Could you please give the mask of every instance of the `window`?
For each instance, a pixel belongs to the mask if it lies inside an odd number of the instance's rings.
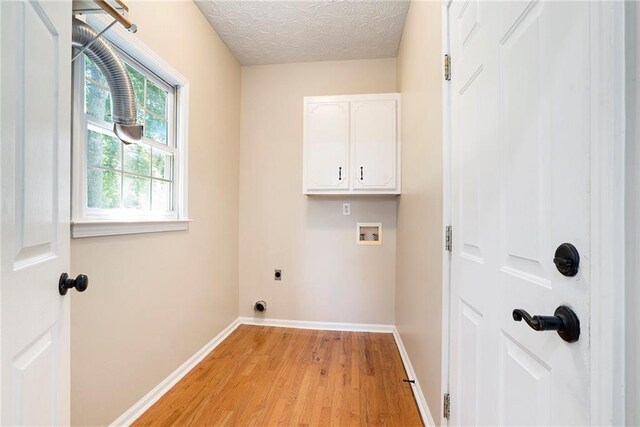
[[[144,124],[144,140],[137,144],[125,145],[112,134],[113,123],[111,116],[110,96],[106,82],[95,64],[89,58],[84,58],[84,93],[85,119],[87,123],[86,154],[87,176],[86,184],[87,200],[87,215],[96,217],[131,216],[147,216],[175,218],[174,185],[173,165],[176,152],[172,129],[174,89],[157,79],[153,79],[144,74],[140,68],[134,68],[130,62],[125,65],[134,87],[139,123]]]
[[[74,159],[73,237],[85,237],[89,236],[186,229],[185,162],[184,113],[179,118],[179,109],[184,107],[184,79],[174,74],[152,54],[141,55],[151,67],[124,51],[122,45],[112,41],[127,69],[135,94],[138,123],[144,125],[143,139],[139,143],[128,145],[121,142],[113,133],[110,92],[105,78],[97,66],[86,56],[79,57],[74,64]],[[137,41],[131,50],[134,54],[141,49]],[[163,77],[157,74],[155,70],[161,70]],[[169,75],[171,82],[164,78]]]

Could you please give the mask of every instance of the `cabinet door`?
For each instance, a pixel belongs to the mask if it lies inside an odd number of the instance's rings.
[[[311,102],[306,104],[305,113],[305,191],[349,190],[349,102]]]
[[[351,139],[353,154],[352,168],[353,168],[354,189],[369,190],[392,190],[397,188],[396,168],[397,164],[397,123],[396,100],[372,100],[351,102]]]

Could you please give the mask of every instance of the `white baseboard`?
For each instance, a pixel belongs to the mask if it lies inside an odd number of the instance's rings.
[[[305,321],[295,320],[274,319],[266,318],[241,317],[238,319],[241,324],[246,324],[264,326],[268,326],[303,329],[326,330],[362,332],[387,333],[393,333],[395,328],[393,325],[379,324],[346,323],[332,322]]]
[[[143,397],[117,419],[111,423],[111,426],[129,426],[155,403],[200,362],[238,327],[242,322],[236,319],[196,353],[167,377],[158,385]]]
[[[393,335],[400,353],[401,358],[405,368],[408,378],[416,381],[411,384],[412,390],[418,406],[423,421],[427,427],[435,427],[436,425],[428,406],[415,372],[409,358],[406,348],[405,348],[400,335],[396,327],[393,327]]]
[[[385,333],[392,333],[395,340],[408,377],[415,380],[412,388],[421,416],[427,427],[435,427],[435,424],[408,356],[406,349],[403,344],[395,325],[324,322],[239,317],[223,330],[201,349],[173,372],[158,385],[143,397],[111,424],[111,426],[129,426],[165,394],[237,328],[241,324],[307,329]]]

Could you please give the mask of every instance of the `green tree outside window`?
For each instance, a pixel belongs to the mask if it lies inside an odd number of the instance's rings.
[[[90,59],[85,57],[85,112],[90,123],[95,125],[89,127],[87,138],[87,202],[88,208],[111,209],[134,209],[144,211],[165,212],[173,210],[172,198],[173,186],[173,155],[171,151],[154,146],[152,142],[168,145],[168,92],[129,64],[125,64],[135,92],[138,123],[143,124],[145,128],[143,141],[137,144],[127,145],[110,135],[109,130],[112,124],[110,95],[106,81],[98,68]]]

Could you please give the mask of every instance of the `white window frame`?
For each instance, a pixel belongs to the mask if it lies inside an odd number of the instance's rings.
[[[147,141],[150,145],[174,152],[173,169],[173,211],[168,213],[141,212],[134,209],[93,209],[87,207],[87,171],[86,148],[88,128],[92,126],[86,119],[84,109],[84,87],[85,75],[83,65],[85,61],[75,61],[74,68],[72,178],[72,225],[71,236],[75,238],[156,232],[187,230],[189,224],[187,204],[187,185],[189,81],[179,73],[132,34],[118,26],[114,26],[102,35],[114,46],[150,72],[175,89],[173,103],[175,111],[169,111],[170,117],[175,117],[175,121],[169,119],[167,145]],[[87,15],[87,23],[99,32],[112,22],[105,16]],[[145,69],[142,74],[149,77]],[[101,133],[109,133],[100,128]]]

